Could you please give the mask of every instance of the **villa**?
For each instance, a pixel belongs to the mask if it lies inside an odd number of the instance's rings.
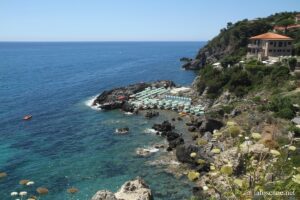
[[[250,42],[248,45],[248,52],[247,56],[248,58],[255,57],[259,60],[264,60],[269,59],[269,57],[290,56],[292,55],[292,50],[293,46],[292,45],[293,39],[287,36],[282,35],[274,33],[269,32],[260,35],[254,36],[250,38]]]

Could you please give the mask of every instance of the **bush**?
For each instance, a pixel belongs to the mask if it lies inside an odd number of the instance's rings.
[[[228,129],[228,133],[229,133],[231,137],[237,137],[241,132],[240,128],[237,126],[230,126]]]
[[[291,119],[295,116],[294,111],[289,108],[284,108],[280,110],[276,113],[276,116],[281,117],[279,118]]]
[[[277,67],[275,66],[270,75],[270,82],[271,80],[270,84],[277,86],[281,83],[282,83],[288,80],[289,78],[289,72],[290,72],[288,68],[283,66],[279,66]]]
[[[295,116],[295,112],[293,110],[293,105],[291,99],[287,97],[275,96],[271,101],[268,106],[269,110],[275,112],[275,115],[282,118],[290,119],[294,117]]]
[[[300,128],[299,128],[295,126],[291,126],[290,128],[289,126],[289,131],[294,132],[295,133],[295,137],[300,137]]]
[[[294,71],[297,65],[297,59],[295,58],[290,58],[288,61],[289,66],[291,71]]]

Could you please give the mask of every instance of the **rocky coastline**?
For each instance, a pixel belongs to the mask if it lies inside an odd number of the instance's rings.
[[[222,120],[211,118],[205,115],[198,117],[188,115],[184,116],[180,116],[174,113],[173,117],[160,123],[156,123],[151,127],[155,134],[166,139],[167,145],[159,144],[154,145],[154,148],[160,149],[161,148],[165,149],[167,153],[170,157],[165,160],[163,155],[159,160],[149,163],[152,165],[160,165],[162,164],[167,166],[165,171],[176,175],[181,176],[187,173],[187,169],[191,169],[201,173],[207,173],[210,169],[209,163],[214,162],[213,153],[211,153],[211,149],[216,148],[224,149],[224,146],[220,143],[213,141],[212,133],[225,125]],[[158,81],[151,83],[139,83],[106,91],[105,91],[98,96],[93,103],[94,106],[97,106],[103,110],[109,110],[118,109],[124,112],[130,112],[138,114],[139,110],[132,108],[128,102],[130,96],[139,92],[150,86],[167,88],[176,86],[172,81]],[[119,199],[113,193],[106,191],[101,191],[94,195],[93,200],[108,199]],[[143,112],[146,120],[160,115],[160,109],[151,109]],[[138,148],[136,151],[137,155],[145,157],[154,152],[148,149]],[[178,132],[176,129],[176,124],[181,123],[185,128],[186,132]],[[194,143],[200,139],[207,142],[201,148]],[[191,191],[199,193],[200,188],[196,187]],[[203,164],[199,164],[199,160],[202,160]],[[193,90],[192,92],[185,95],[193,94]],[[196,155],[191,157],[191,153]],[[174,112],[172,111],[164,111],[167,112]],[[136,198],[130,197],[133,200]]]
[[[199,199],[207,199],[212,197],[216,199],[224,199],[225,192],[233,186],[232,184],[238,185],[251,183],[252,180],[251,175],[247,175],[248,168],[246,163],[250,154],[254,158],[264,155],[264,162],[272,162],[272,153],[277,152],[274,148],[278,148],[278,143],[271,137],[282,137],[279,135],[274,135],[285,131],[286,122],[277,120],[269,113],[263,113],[258,110],[259,103],[255,103],[247,99],[241,99],[232,94],[227,91],[214,100],[209,99],[202,95],[198,95],[194,86],[191,91],[184,94],[192,99],[192,103],[195,104],[200,102],[206,106],[206,114],[199,116],[187,114],[180,117],[180,113],[171,110],[149,109],[136,109],[130,106],[128,102],[132,95],[150,86],[172,88],[176,85],[171,81],[159,81],[152,83],[140,83],[104,92],[97,97],[93,104],[105,110],[119,109],[124,112],[131,112],[143,115],[146,121],[158,116],[163,116],[162,121],[158,123],[153,123],[151,131],[158,136],[164,138],[166,144],[155,144],[150,149],[142,148],[136,149],[136,154],[142,157],[146,157],[150,156],[154,153],[163,149],[165,153],[157,159],[153,161],[147,161],[146,164],[153,166],[164,166],[166,172],[170,173],[177,177],[186,176],[194,185],[191,189],[192,194]],[[100,196],[106,194],[107,198],[102,197],[99,199],[110,199],[117,200],[121,197],[111,193],[102,191]],[[265,174],[260,171],[256,172],[268,180],[272,173],[271,171]],[[231,175],[235,177],[251,177],[249,178],[239,178],[233,179]],[[166,118],[165,113],[172,113]],[[131,196],[132,200],[140,198]],[[267,169],[269,165],[262,164]],[[227,107],[232,104],[236,105],[233,107]],[[120,96],[124,96],[120,101]],[[291,141],[293,142],[293,135]]]

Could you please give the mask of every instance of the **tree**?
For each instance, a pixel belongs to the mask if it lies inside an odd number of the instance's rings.
[[[291,58],[288,60],[288,64],[291,71],[294,71],[297,65],[297,59],[295,58]]]
[[[227,29],[231,28],[233,25],[233,23],[232,22],[228,22],[227,25]]]

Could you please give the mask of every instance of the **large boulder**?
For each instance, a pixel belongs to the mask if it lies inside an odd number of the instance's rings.
[[[107,190],[102,190],[100,191],[99,191],[93,196],[91,200],[118,200],[113,193]]]
[[[212,131],[217,130],[219,129],[224,125],[223,122],[220,121],[215,119],[209,119],[205,118],[201,123],[201,127],[200,125],[199,130],[201,133],[210,132],[214,132]]]
[[[107,190],[103,190],[99,191],[93,196],[91,200],[153,200],[153,197],[150,189],[148,185],[140,178],[138,177],[134,180],[128,181],[124,183],[118,191],[114,194],[111,192]]]
[[[121,200],[152,200],[153,198],[151,191],[148,185],[142,179],[138,177],[137,179],[130,181],[128,181],[124,184],[122,186],[118,192],[116,193],[115,194],[116,198]]]
[[[174,127],[172,126],[170,122],[166,121],[165,121],[161,124],[154,124],[152,128],[157,131],[160,132],[167,132],[171,131]]]
[[[194,164],[195,162],[195,160],[190,156],[192,152],[198,153],[197,152],[199,151],[199,147],[192,145],[187,146],[185,145],[180,145],[176,147],[176,154],[177,160],[183,163],[187,163]]]

